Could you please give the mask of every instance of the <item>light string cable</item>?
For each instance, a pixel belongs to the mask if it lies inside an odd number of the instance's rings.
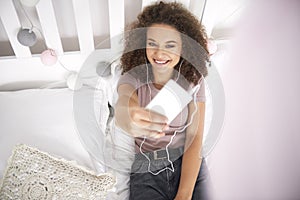
[[[200,85],[198,84],[193,94],[193,98],[194,100],[193,102],[196,108],[192,114],[189,123],[186,124],[182,129],[174,131],[169,143],[166,146],[166,150],[168,162],[171,164],[171,168],[167,167],[164,168],[155,173],[156,172],[152,172],[150,168],[151,166],[151,161],[149,157],[142,151],[142,147],[145,142],[146,138],[146,136],[144,136],[144,138],[139,148],[140,152],[148,161],[148,172],[155,176],[168,169],[173,172],[175,171],[173,163],[170,159],[168,148],[171,144],[172,143],[175,136],[176,136],[177,132],[181,132],[185,130],[187,127],[191,125],[193,120],[194,116],[198,110],[198,106],[196,102],[196,95],[198,92],[200,88]],[[151,98],[151,89],[149,85],[149,69],[147,63],[146,57],[145,56],[145,60],[147,71],[147,82],[148,88],[150,92],[150,100]],[[183,60],[182,61],[180,65],[178,75],[176,81],[178,80],[180,73],[179,74]]]
[[[58,63],[67,71],[71,73],[73,72],[73,71],[72,71],[65,67],[65,66],[58,58]],[[76,72],[74,72],[74,73],[78,73]]]
[[[30,31],[37,30],[42,38],[44,39],[44,41],[43,45],[46,50],[47,50],[51,49],[49,48],[47,42],[43,33],[38,27],[34,25],[27,12],[24,8],[23,4],[19,0],[18,3],[20,7],[22,12],[26,19],[29,23],[31,27],[30,26]],[[71,72],[72,72],[71,70],[67,69],[63,63],[58,59],[58,61],[61,67],[63,67],[66,71]],[[54,55],[54,54],[52,50],[50,52],[53,57]],[[22,27],[23,28],[24,28],[23,24]],[[63,82],[65,81],[60,81]]]
[[[49,49],[46,41],[44,36],[42,32],[38,27],[34,25],[29,16],[27,12],[24,8],[21,2],[20,1],[20,0],[18,1],[22,11],[25,17],[30,24],[31,25],[30,30],[32,31],[33,29],[37,30],[42,37],[45,41],[44,45],[46,49]]]
[[[200,21],[201,26],[202,24],[203,18],[206,6],[207,0],[204,0],[204,3],[202,11]]]
[[[44,43],[43,44],[46,50],[49,50],[50,49],[48,44],[47,43],[47,42],[43,33],[38,27],[34,25],[29,16],[27,12],[24,8],[21,2],[19,1],[18,1],[22,11],[25,17],[30,24],[31,27],[30,28],[31,32],[33,30],[37,30],[41,36],[44,39]],[[58,59],[59,64],[67,71],[69,72],[73,72],[72,71],[66,68],[64,64],[62,64],[62,62]],[[51,50],[51,55],[55,56],[54,55],[53,52]]]

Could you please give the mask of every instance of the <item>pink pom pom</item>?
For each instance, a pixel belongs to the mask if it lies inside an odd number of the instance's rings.
[[[211,39],[208,39],[207,42],[207,48],[209,52],[210,55],[213,55],[217,50],[217,46],[215,42]]]
[[[48,65],[49,66],[53,65],[57,62],[57,58],[58,59],[56,54],[54,50],[52,49],[48,49],[44,51],[43,51],[40,58],[41,58],[41,60],[44,65]]]

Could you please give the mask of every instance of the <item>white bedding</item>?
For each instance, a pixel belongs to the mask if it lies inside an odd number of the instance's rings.
[[[68,160],[73,160],[83,166],[93,169],[94,167],[92,164],[90,156],[83,146],[77,133],[73,117],[73,91],[66,88],[62,89],[35,89],[23,90],[12,92],[0,92],[0,152],[0,177],[3,173],[3,170],[7,164],[7,160],[15,144],[22,143],[27,144],[40,149],[46,152],[60,156]]]
[[[32,82],[34,83],[19,83],[4,85],[0,86],[0,180],[3,175],[3,171],[7,165],[8,159],[15,145],[22,143],[35,147],[56,157],[60,157],[66,160],[74,161],[79,165],[95,171],[96,173],[111,172],[117,177],[117,183],[116,187],[109,195],[108,199],[127,199],[129,194],[128,189],[129,173],[124,173],[119,170],[123,165],[119,165],[111,166],[114,160],[110,160],[108,164],[104,166],[103,159],[104,147],[103,143],[106,138],[110,140],[104,145],[110,146],[111,139],[118,139],[122,136],[116,134],[110,135],[105,135],[106,123],[109,115],[108,102],[112,105],[114,105],[116,98],[115,88],[120,71],[116,68],[117,64],[112,64],[112,76],[101,78],[89,74],[83,79],[84,83],[83,91],[73,91],[65,87],[66,84],[61,83]],[[128,143],[133,139],[125,136],[123,140],[118,140],[118,145],[127,148]],[[87,107],[94,109],[90,112],[85,112]],[[130,166],[128,163],[126,172]]]
[[[110,193],[108,199],[112,200],[117,199],[127,200],[129,196],[129,173],[134,151],[133,142],[133,138],[123,133],[118,129],[114,129],[114,121],[111,122],[110,131],[105,133],[109,112],[108,101],[113,107],[117,99],[116,86],[120,73],[115,64],[112,65],[113,76],[104,78],[101,78],[93,76],[83,79],[85,87],[80,91],[73,91],[67,88],[56,88],[65,86],[60,83],[49,85],[56,87],[48,90],[47,84],[44,84],[43,89],[27,89],[31,87],[23,86],[22,90],[12,89],[16,91],[0,91],[0,180],[3,175],[3,171],[7,165],[7,161],[15,145],[21,143],[35,147],[50,154],[69,160],[74,160],[80,165],[99,173],[106,172],[112,172],[117,178],[117,184],[114,191]],[[210,124],[212,108],[211,107],[211,100],[208,91],[207,96],[207,109],[206,128],[208,129]],[[11,89],[11,84],[7,88]],[[207,134],[208,130],[204,132]],[[104,166],[104,159],[106,163]]]

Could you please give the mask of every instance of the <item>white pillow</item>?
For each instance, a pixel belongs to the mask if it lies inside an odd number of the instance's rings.
[[[61,89],[33,89],[10,92],[0,92],[0,179],[3,175],[3,171],[7,164],[8,159],[14,146],[19,143],[27,144],[54,155],[60,156],[65,159],[75,161],[80,165],[84,166],[90,169],[94,169],[91,157],[85,148],[77,129],[77,123],[74,119],[74,92],[66,88]],[[96,100],[94,106],[96,113],[88,113],[97,115],[97,121],[103,122],[96,125],[102,130],[98,131],[100,135],[105,128],[105,121],[108,117],[108,113],[107,102],[101,100],[101,91],[95,93]],[[99,172],[104,171],[104,166],[98,165],[96,170]],[[95,116],[85,116],[84,120],[89,120],[89,118],[95,118]],[[86,124],[84,121],[82,124]]]

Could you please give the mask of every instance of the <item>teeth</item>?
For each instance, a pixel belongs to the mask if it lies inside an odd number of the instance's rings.
[[[164,64],[168,62],[168,60],[164,61],[160,61],[156,60],[154,61],[159,64]]]

